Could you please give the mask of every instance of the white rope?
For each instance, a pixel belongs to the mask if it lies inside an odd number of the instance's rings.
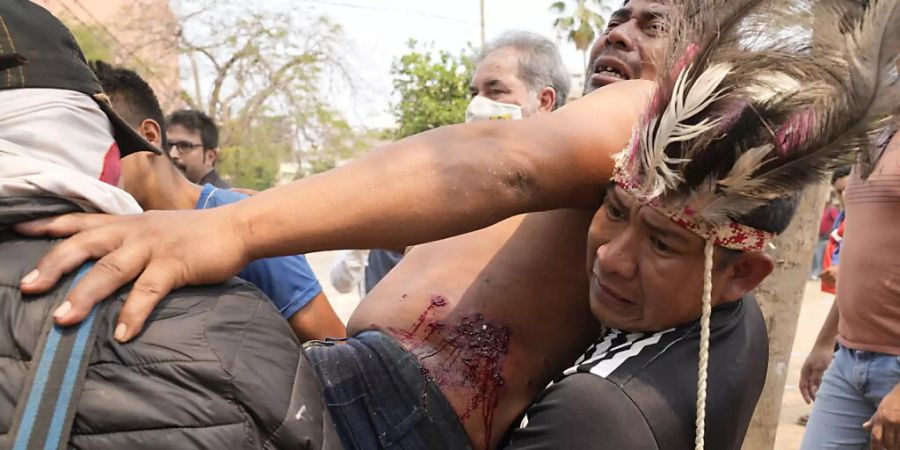
[[[705,444],[705,420],[706,412],[705,408],[707,392],[707,374],[709,355],[709,345],[711,306],[712,280],[714,239],[709,239],[706,243],[705,252],[704,283],[703,290],[700,340],[700,346],[698,371],[696,415],[696,427],[695,450],[704,450]]]

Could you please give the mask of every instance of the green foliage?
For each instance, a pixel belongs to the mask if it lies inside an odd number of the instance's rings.
[[[393,105],[392,111],[398,124],[396,137],[401,138],[446,125],[463,122],[469,98],[468,85],[473,68],[473,59],[464,54],[454,55],[445,51],[418,50],[416,41],[411,40],[408,45],[410,51],[394,62],[392,69],[394,92],[399,98],[399,102]]]
[[[557,17],[554,21],[554,26],[561,36],[565,36],[568,41],[574,43],[577,49],[582,52],[586,61],[586,55],[597,34],[604,29],[606,22],[603,14],[609,12],[609,8],[604,5],[604,0],[561,0],[555,2],[550,6],[550,10],[556,13]]]
[[[253,127],[243,127],[236,121],[231,121],[225,124],[231,132],[231,140],[221,147],[217,169],[221,174],[229,179],[232,185],[244,188],[263,190],[271,187],[275,184],[281,161],[289,159],[292,151],[291,144],[290,127],[287,120],[280,118],[265,117],[258,119]]]
[[[301,177],[326,171],[336,167],[339,163],[355,158],[373,145],[376,141],[372,132],[354,130],[339,113],[323,105],[308,112],[306,120],[310,123],[307,128],[319,130],[315,138],[309,138],[305,140],[305,151],[296,154],[296,161],[301,168],[297,177]]]
[[[87,60],[95,60],[112,61],[114,56],[114,50],[106,40],[102,38],[103,32],[99,26],[78,25],[73,27],[69,27],[78,44],[81,48]]]
[[[275,183],[279,168],[278,158],[273,158],[270,151],[262,147],[230,146],[220,149],[220,155],[221,161],[218,166],[219,172],[228,178],[231,184],[235,186],[257,190],[264,190],[272,187]]]

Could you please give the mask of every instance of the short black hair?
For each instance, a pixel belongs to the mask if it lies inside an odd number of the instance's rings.
[[[799,203],[800,194],[793,194],[788,196],[777,198],[741,217],[734,220],[738,223],[756,229],[775,234],[780,234],[784,232],[791,222],[794,216]]]
[[[845,166],[835,170],[832,176],[831,183],[832,185],[836,183],[839,179],[850,176],[851,170],[851,166]]]
[[[166,120],[168,127],[179,125],[191,131],[195,131],[199,132],[204,149],[214,149],[218,147],[219,141],[219,133],[218,128],[213,120],[209,116],[202,112],[194,110],[179,110],[170,114]]]
[[[740,218],[734,221],[738,223],[746,226],[778,235],[785,231],[791,222],[795,214],[800,198],[800,194],[794,194],[789,196],[775,199],[763,206],[756,209]],[[745,253],[744,251],[725,248],[720,248],[723,252],[723,258],[717,266],[717,270],[725,267],[737,257]]]
[[[148,83],[132,70],[122,67],[117,67],[100,60],[89,61],[89,66],[99,80],[104,91],[109,97],[114,110],[127,122],[135,128],[139,127],[144,120],[151,119],[157,122],[161,129],[161,139],[164,149],[166,144],[165,129],[165,119],[157,97]]]

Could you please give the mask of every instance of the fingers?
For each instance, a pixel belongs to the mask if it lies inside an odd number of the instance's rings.
[[[127,342],[139,334],[143,327],[145,322],[157,304],[173,289],[177,286],[171,270],[166,270],[165,266],[160,264],[150,264],[134,284],[119,315],[118,323],[114,336],[119,342]]]
[[[45,292],[52,288],[63,275],[79,267],[87,260],[101,256],[113,250],[118,246],[120,241],[113,232],[109,231],[102,234],[88,231],[72,237],[57,245],[39,261],[36,268],[25,276],[20,283],[20,290],[26,294],[37,294]]]
[[[802,367],[799,385],[799,388],[804,401],[809,404],[815,401],[817,393],[823,378],[823,370],[818,370],[815,363],[810,363],[809,358]]]
[[[824,370],[817,371],[811,376],[810,385],[810,394],[812,401],[816,401],[818,391],[823,381]]]
[[[128,219],[128,216],[116,216],[105,214],[95,214],[76,213],[72,214],[22,223],[14,226],[15,231],[21,234],[31,236],[67,237],[82,231],[115,222]]]
[[[883,441],[882,443],[883,431],[882,426],[878,418],[876,413],[870,420],[866,422],[863,426],[867,428],[871,427],[871,450],[883,450]]]
[[[897,450],[897,437],[895,425],[891,423],[887,423],[882,426],[882,447],[888,450]]]
[[[142,247],[133,246],[113,251],[99,260],[85,275],[71,291],[65,301],[54,314],[55,321],[58,325],[67,326],[81,322],[90,312],[94,305],[113,294],[119,287],[129,282],[139,274],[149,256],[149,252]]]
[[[808,379],[808,375],[805,370],[804,370],[801,376],[799,385],[799,389],[802,397],[805,403],[808,404],[812,403],[813,399],[813,396],[810,389],[810,383]]]

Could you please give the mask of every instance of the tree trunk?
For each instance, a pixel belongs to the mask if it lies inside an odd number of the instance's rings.
[[[767,326],[769,341],[769,359],[766,383],[752,420],[743,446],[744,450],[773,449],[779,421],[783,394],[786,382],[787,370],[796,330],[813,249],[817,238],[819,224],[829,186],[825,182],[805,189],[794,219],[788,229],[774,241],[775,248],[771,253],[776,262],[775,270],[756,291],[756,297],[760,304]]]

